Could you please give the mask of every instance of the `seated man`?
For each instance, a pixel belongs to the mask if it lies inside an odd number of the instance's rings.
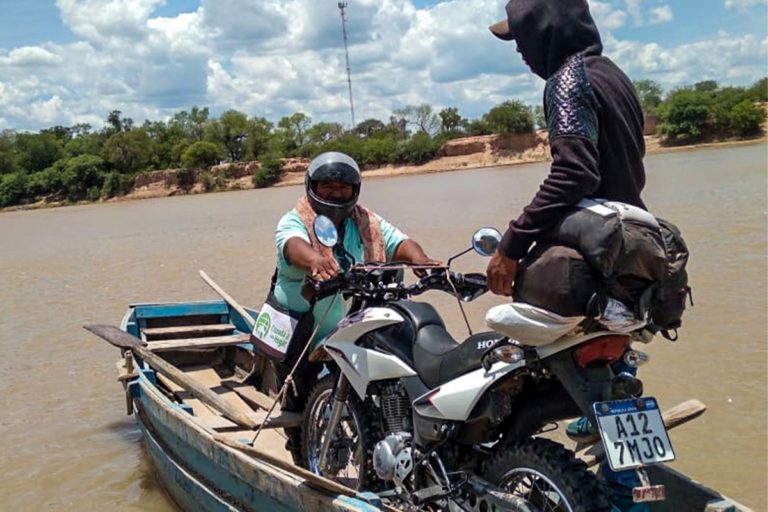
[[[420,245],[375,213],[357,204],[361,186],[361,173],[355,161],[345,153],[326,152],[311,161],[305,177],[306,195],[300,199],[295,207],[281,218],[276,229],[277,269],[273,295],[279,304],[296,313],[308,312],[310,305],[301,295],[300,291],[304,277],[309,276],[316,280],[325,280],[334,276],[337,272],[347,270],[351,263],[344,253],[349,253],[358,264],[367,261],[401,261],[421,265],[441,265],[426,255]],[[283,410],[302,411],[312,384],[316,381],[322,366],[308,362],[306,354],[293,376],[297,396],[291,391],[287,392]],[[317,302],[314,310],[315,342],[326,336],[345,315],[345,305],[341,299],[329,297]],[[325,215],[332,220],[339,234],[339,246],[328,248],[318,243],[313,230],[313,222],[317,215]],[[309,340],[296,340],[304,342],[291,344],[284,361],[274,363],[280,389]],[[289,437],[287,447],[292,453],[295,462],[300,461],[300,427],[285,429]]]

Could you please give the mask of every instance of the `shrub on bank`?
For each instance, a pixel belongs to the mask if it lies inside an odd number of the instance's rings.
[[[24,174],[17,172],[13,173],[0,175],[0,207],[12,206],[22,203],[27,196],[27,178]]]
[[[264,156],[261,161],[261,166],[254,171],[252,181],[255,188],[262,188],[270,186],[279,179],[282,166],[281,158],[273,153]]]
[[[217,144],[206,141],[199,141],[192,144],[183,151],[181,158],[182,166],[188,168],[200,168],[209,167],[216,164],[223,157],[223,151]]]

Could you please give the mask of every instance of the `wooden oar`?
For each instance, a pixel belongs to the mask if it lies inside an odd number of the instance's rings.
[[[203,280],[227,302],[232,308],[236,310],[249,325],[251,329],[255,326],[255,319],[236,301],[220,287],[201,269],[199,273]]]
[[[698,399],[691,399],[677,405],[662,413],[662,418],[665,428],[669,430],[699,417],[706,411],[706,405]],[[598,463],[605,455],[603,444],[596,444],[600,439],[599,434],[595,439],[584,443],[579,443],[576,448],[577,456],[586,462],[587,466],[590,467]]]
[[[107,325],[85,325],[85,329],[119,348],[129,350],[143,359],[155,370],[182,387],[204,403],[210,406],[221,413],[227,418],[240,426],[251,429],[259,428],[259,422],[238,410],[208,388],[189,376],[148,349],[145,342],[134,336],[116,327]]]

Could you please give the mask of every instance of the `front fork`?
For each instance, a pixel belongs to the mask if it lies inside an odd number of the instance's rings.
[[[329,420],[325,436],[323,438],[319,456],[319,467],[322,473],[327,469],[327,462],[328,452],[332,438],[339,424],[345,404],[349,396],[350,384],[348,380],[341,372],[333,394],[333,402]]]

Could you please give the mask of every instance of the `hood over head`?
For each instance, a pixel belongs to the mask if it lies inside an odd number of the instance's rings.
[[[602,51],[602,44],[599,33],[590,14],[587,0],[510,0],[506,6],[507,18],[491,26],[490,30],[499,38],[505,40],[515,40],[524,60],[536,74],[545,79],[555,73],[569,56],[584,51],[592,55],[599,55]]]

